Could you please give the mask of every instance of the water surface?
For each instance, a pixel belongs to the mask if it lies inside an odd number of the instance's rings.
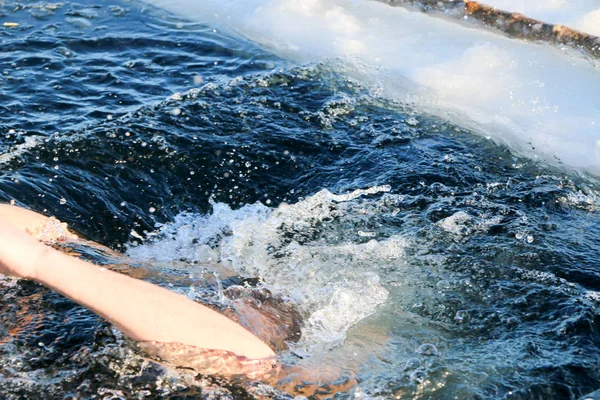
[[[575,399],[600,387],[598,336],[600,202],[597,179],[564,166],[543,164],[445,119],[386,95],[377,87],[344,72],[344,60],[292,63],[229,31],[176,17],[164,11],[134,2],[58,4],[13,1],[2,4],[0,21],[18,21],[18,28],[1,28],[0,70],[1,198],[60,218],[87,237],[129,254],[133,267],[151,268],[152,280],[203,302],[221,302],[214,272],[226,267],[245,279],[260,277],[265,287],[296,304],[305,321],[300,342],[292,346],[294,361],[338,366],[354,373],[360,384],[340,397]],[[239,386],[166,369],[143,359],[121,335],[88,311],[33,283],[3,278],[0,292],[3,297],[0,330],[0,392],[4,398],[99,398],[286,397],[284,393],[259,384]],[[77,249],[95,262],[110,262],[89,249]]]

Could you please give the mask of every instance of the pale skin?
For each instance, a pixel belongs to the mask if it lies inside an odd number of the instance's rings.
[[[99,267],[62,253],[42,243],[38,240],[76,240],[77,236],[69,232],[55,220],[15,206],[0,204],[0,273],[36,281],[83,305],[108,320],[133,340],[145,342],[178,343],[203,349],[225,350],[252,359],[275,358],[273,350],[249,331],[222,315],[185,297],[155,285]]]
[[[193,356],[198,349],[198,360],[208,360],[209,366],[200,364],[203,371],[228,376],[239,371],[249,379],[262,380],[291,393],[327,398],[335,392],[348,390],[357,383],[353,378],[334,383],[339,377],[337,370],[317,365],[310,367],[282,365],[276,369],[276,353],[264,342],[248,330],[225,316],[188,298],[147,282],[89,263],[54,249],[47,244],[62,242],[79,242],[117,257],[123,257],[99,244],[81,239],[67,229],[67,225],[55,219],[12,205],[0,204],[0,274],[9,275],[35,281],[56,291],[93,311],[114,325],[130,338],[139,342],[142,348],[169,363],[174,359],[175,366],[181,359],[176,355],[187,354],[185,365],[190,363],[189,353]],[[248,370],[235,369],[240,359],[248,360],[251,364]],[[214,356],[201,350],[224,351]],[[324,385],[331,391],[322,392]]]

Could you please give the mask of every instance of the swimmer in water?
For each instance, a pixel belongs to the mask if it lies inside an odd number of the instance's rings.
[[[245,327],[252,329],[252,323],[241,326],[233,315],[227,317],[208,307],[156,285],[90,263],[66,254],[48,245],[53,243],[83,241],[59,221],[16,206],[0,204],[0,273],[35,281],[56,291],[91,310],[107,320],[136,342],[142,350],[153,355],[170,364],[187,367],[206,374],[227,377],[244,377],[251,380],[259,380],[298,394],[311,395],[319,391],[323,381],[332,381],[337,378],[336,374],[293,369],[282,366],[277,360],[275,352],[267,343],[277,349],[276,334],[265,325],[282,325],[272,317],[283,314],[289,317],[283,325],[292,326],[299,337],[299,322],[294,320],[294,310],[282,313],[276,312],[261,319],[260,310],[243,301],[243,296],[237,295],[238,304],[250,318],[263,323],[262,327],[255,325],[254,334]],[[339,382],[335,392],[349,389],[356,382],[347,379]],[[304,391],[300,393],[295,389],[300,381]],[[306,381],[318,382],[311,386]]]

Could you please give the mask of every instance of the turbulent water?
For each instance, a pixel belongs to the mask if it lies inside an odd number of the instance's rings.
[[[600,260],[600,195],[597,178],[566,166],[543,163],[467,129],[473,124],[433,115],[363,79],[341,58],[294,64],[217,25],[195,23],[138,2],[99,3],[85,0],[78,3],[0,2],[0,23],[17,22],[19,26],[0,26],[0,198],[58,217],[87,237],[128,254],[131,270],[141,266],[151,271],[150,279],[202,302],[223,303],[221,274],[226,269],[243,278],[260,278],[264,286],[296,306],[304,321],[301,340],[290,347],[297,362],[349,369],[359,383],[337,397],[430,399],[445,398],[574,399],[600,388],[599,352]],[[33,283],[4,278],[0,282],[0,393],[2,398],[285,398],[288,394],[261,384],[239,385],[166,368],[144,359],[119,333],[81,307]],[[76,249],[95,262],[110,263],[110,259],[84,248]]]

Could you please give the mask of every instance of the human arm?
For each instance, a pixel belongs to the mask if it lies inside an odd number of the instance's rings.
[[[9,206],[2,206],[0,212],[0,273],[12,275],[37,281],[83,305],[110,321],[129,337],[138,341],[169,343],[179,343],[200,348],[230,351],[237,355],[255,359],[273,357],[274,353],[268,346],[244,328],[218,313],[187,298],[155,285],[108,270],[67,255],[42,244],[24,232],[29,230],[27,213],[15,207],[16,214],[10,214]],[[35,224],[46,218],[34,213],[30,221]]]
[[[53,217],[47,217],[32,211],[16,206],[5,204],[0,204],[0,221],[3,221],[11,225],[20,231],[25,232],[34,237],[43,241],[66,240],[77,240],[78,236],[74,234],[67,229],[67,224],[60,221]]]

